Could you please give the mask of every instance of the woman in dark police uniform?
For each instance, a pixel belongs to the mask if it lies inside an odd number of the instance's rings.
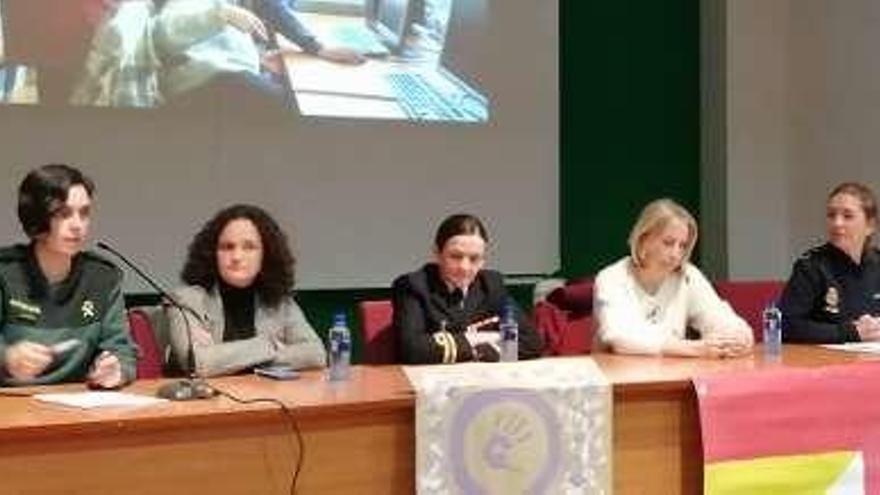
[[[134,379],[136,355],[126,324],[121,286],[122,274],[113,264],[83,249],[89,233],[92,209],[93,183],[78,170],[65,165],[46,165],[30,172],[21,183],[19,190],[18,213],[21,224],[31,242],[0,249],[0,295],[2,302],[0,313],[0,355],[4,384],[29,384],[87,380],[90,385],[101,388],[116,388]]]
[[[880,340],[880,252],[871,244],[877,225],[877,205],[874,193],[864,184],[850,182],[841,184],[832,190],[828,198],[826,209],[827,242],[806,252],[796,261],[782,296],[781,304],[784,320],[783,339],[788,342],[807,343],[832,343]]]
[[[393,284],[394,325],[399,341],[399,350],[402,361],[413,364],[434,363],[450,363],[466,361],[497,361],[499,357],[498,344],[499,340],[498,323],[506,304],[512,304],[503,284],[503,278],[499,272],[483,269],[488,241],[487,230],[477,217],[466,214],[457,214],[444,219],[436,233],[434,243],[434,262],[425,264],[421,269],[398,277]],[[514,306],[519,328],[519,359],[538,358],[542,347],[541,339],[527,318]]]

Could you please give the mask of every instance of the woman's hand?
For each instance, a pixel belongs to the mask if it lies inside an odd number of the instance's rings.
[[[501,339],[500,332],[494,331],[479,332],[475,331],[473,332],[466,332],[465,336],[471,346],[474,347],[481,344],[489,344],[493,346],[498,347],[500,344]]]
[[[366,59],[363,55],[353,50],[346,48],[335,48],[329,47],[327,48],[322,48],[315,54],[320,58],[331,62],[348,65],[359,65],[364,63]]]
[[[880,340],[880,318],[879,318],[866,314],[861,316],[856,320],[854,321],[854,325],[859,334],[861,341],[875,341]]]
[[[692,340],[670,337],[664,343],[661,349],[661,354],[671,356],[698,357],[717,359],[742,357],[749,354],[752,350],[752,340],[749,335],[742,336],[735,334],[720,334],[697,340]]]
[[[261,65],[267,69],[271,73],[278,75],[282,74],[285,69],[283,57],[291,53],[298,53],[297,51],[287,48],[281,48],[267,51],[262,56],[261,61]]]
[[[44,345],[28,341],[21,341],[6,348],[5,357],[6,369],[12,377],[18,380],[30,380],[40,375],[51,363],[54,358],[54,354],[50,348]]]
[[[720,335],[707,338],[703,340],[704,349],[703,356],[711,358],[734,358],[748,355],[752,350],[752,340],[748,336],[730,335]]]
[[[119,387],[123,380],[121,366],[119,359],[113,354],[105,350],[96,358],[93,364],[92,369],[87,378],[87,382],[91,385],[96,387],[109,389]]]

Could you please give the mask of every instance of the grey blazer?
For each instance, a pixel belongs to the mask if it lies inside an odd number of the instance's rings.
[[[193,343],[197,374],[201,376],[214,376],[234,373],[246,368],[263,363],[287,364],[297,369],[326,366],[326,355],[323,343],[306,319],[302,311],[292,298],[286,297],[277,308],[269,308],[257,302],[255,312],[255,336],[249,339],[223,343],[224,315],[222,299],[216,287],[210,293],[199,286],[188,286],[176,289],[173,293],[183,305],[191,308],[201,316],[202,323],[193,315],[170,306],[166,309],[169,323],[170,341],[174,355],[182,369],[187,369],[188,342],[186,318],[191,328],[204,327],[212,336],[212,343],[208,345]]]

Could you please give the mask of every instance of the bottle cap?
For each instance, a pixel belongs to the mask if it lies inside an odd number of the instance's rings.
[[[508,300],[503,307],[503,311],[502,315],[504,320],[508,321],[514,319],[514,307],[512,302]]]
[[[334,315],[334,326],[337,326],[342,327],[346,326],[346,316],[344,312],[339,312]]]

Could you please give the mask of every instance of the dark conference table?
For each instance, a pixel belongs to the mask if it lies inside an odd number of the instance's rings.
[[[223,397],[203,401],[168,403],[133,409],[80,410],[42,403],[30,397],[3,396],[0,402],[0,491],[5,494],[90,494],[102,493],[153,494],[185,493],[228,494],[283,494],[288,493],[297,451],[279,407],[265,403],[242,405]],[[351,381],[329,385],[318,371],[306,372],[300,380],[279,382],[248,375],[211,379],[213,385],[242,398],[273,397],[292,407],[305,441],[305,461],[296,493],[343,494],[413,493],[415,485],[414,393],[399,366],[355,366]],[[689,379],[693,376],[774,366],[808,367],[878,358],[802,346],[785,346],[782,363],[765,363],[760,349],[752,357],[718,361],[697,359],[592,355],[614,388],[613,476],[615,493],[701,493],[702,484],[702,460],[696,399]],[[162,381],[140,381],[128,388],[128,392],[153,394]],[[43,391],[82,390],[80,385],[65,385],[37,389]]]

